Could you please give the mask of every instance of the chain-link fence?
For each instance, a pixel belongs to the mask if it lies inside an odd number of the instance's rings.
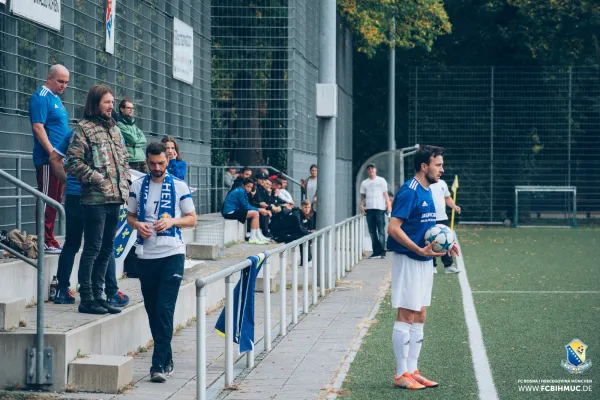
[[[211,18],[210,0],[116,0],[116,27],[114,56],[105,52],[105,35],[104,24],[107,0],[61,0],[61,28],[60,32],[41,26],[30,20],[11,14],[9,6],[0,6],[0,139],[3,151],[30,153],[33,142],[28,110],[30,97],[45,81],[49,67],[56,63],[64,64],[70,71],[70,82],[62,98],[72,124],[83,116],[83,107],[89,88],[95,84],[106,84],[113,88],[117,101],[125,97],[133,99],[138,125],[152,141],[166,134],[177,137],[184,159],[192,162],[210,164],[210,77],[211,73],[210,52]],[[174,16],[194,29],[194,79],[192,85],[172,79],[173,20]],[[0,227],[14,226],[14,201],[1,200]],[[25,230],[32,231],[34,203],[28,198],[24,203],[23,221]],[[35,187],[35,174],[31,160],[25,157],[22,167],[22,180]],[[16,171],[15,160],[0,157],[0,168]],[[14,195],[14,189],[1,184],[0,195]]]
[[[260,0],[249,3],[241,0],[223,0],[213,4],[213,14],[212,157],[213,165],[226,165],[234,162],[240,165],[268,164],[285,171],[297,180],[309,176],[309,165],[317,163],[317,151],[316,84],[318,79],[319,57],[318,50],[319,2],[307,0]],[[337,210],[338,220],[348,216],[351,208],[352,168],[352,45],[349,33],[338,19],[337,74],[339,89],[339,110],[337,122],[337,154],[338,180],[336,184],[340,206]],[[299,195],[292,186],[292,194]]]
[[[600,147],[600,75],[598,67],[557,67],[523,68],[495,67],[414,68],[410,76],[409,129],[411,142],[438,145],[446,147],[445,166],[447,183],[451,184],[455,174],[459,176],[458,203],[463,207],[462,222],[500,222],[514,219],[515,185],[573,186],[577,187],[577,210],[580,224],[600,222],[600,171],[596,160]],[[548,195],[545,200],[552,210],[564,210],[569,204],[559,195]],[[531,210],[530,215],[545,215],[537,210]]]

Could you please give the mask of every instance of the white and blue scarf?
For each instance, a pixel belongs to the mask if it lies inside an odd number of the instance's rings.
[[[164,218],[175,218],[175,206],[177,201],[175,187],[175,183],[171,174],[165,171],[165,178],[162,183],[158,211],[157,220]],[[162,232],[157,232],[156,246],[168,245],[174,247],[178,245],[178,240],[181,240],[181,232],[178,227],[174,226]],[[140,191],[140,198],[138,201],[138,222],[146,222],[146,209],[149,191],[149,186],[151,178],[150,172],[144,177]],[[136,254],[143,255],[143,247],[144,239],[138,234],[137,239]]]

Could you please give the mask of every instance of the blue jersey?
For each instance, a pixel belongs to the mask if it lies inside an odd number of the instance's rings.
[[[30,98],[29,110],[31,123],[39,123],[43,124],[50,142],[53,147],[57,146],[63,138],[69,132],[68,121],[68,114],[59,97],[43,86]],[[33,154],[33,161],[35,166],[48,164],[49,159],[49,155],[40,144],[34,132],[33,141],[34,139]]]
[[[80,196],[81,183],[72,175],[67,173],[67,183],[65,193],[67,195],[75,195]],[[66,158],[66,154],[72,135],[72,131],[69,131],[63,138],[60,143],[56,146],[54,148],[55,151],[64,158]]]
[[[402,219],[403,221],[401,228],[412,241],[421,248],[425,247],[425,234],[428,229],[435,225],[436,221],[436,210],[430,190],[424,188],[415,177],[402,186],[394,198],[391,217]],[[389,235],[387,244],[388,249],[400,254],[404,254],[413,259],[423,261],[431,260],[433,258],[421,256],[404,247]]]

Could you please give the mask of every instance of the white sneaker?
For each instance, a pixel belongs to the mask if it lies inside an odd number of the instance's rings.
[[[250,244],[257,245],[265,245],[269,243],[269,242],[264,241],[257,237],[249,239],[248,243]]]
[[[44,245],[44,249],[46,254],[59,254],[62,252],[62,248],[58,247]]]
[[[434,268],[434,272],[432,273],[437,274],[438,273],[437,268],[438,267],[432,267]]]
[[[257,233],[257,238],[262,241],[269,243],[272,240],[263,235],[263,234],[261,230],[258,230]]]
[[[448,274],[455,274],[460,272],[461,271],[454,266],[449,266],[451,267],[445,268],[445,273]]]

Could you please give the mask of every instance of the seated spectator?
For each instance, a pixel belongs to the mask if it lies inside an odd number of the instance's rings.
[[[305,229],[310,232],[316,232],[316,211],[313,211],[311,204],[308,200],[304,200],[301,205],[301,222]]]
[[[167,157],[169,160],[167,171],[172,175],[176,177],[181,180],[186,180],[187,166],[186,162],[182,158],[179,149],[178,145],[174,138],[170,136],[164,136],[161,142],[164,143],[167,150]]]
[[[271,203],[271,199],[266,187],[270,182],[267,175],[261,172],[259,172],[256,176],[257,183],[254,191],[250,192],[250,204],[258,208],[264,208],[273,213],[277,213],[281,211],[281,208]],[[269,229],[270,222],[268,217],[264,216],[259,216],[260,226],[260,231],[263,236],[268,239],[273,239]]]
[[[278,178],[272,181],[272,185],[274,192],[275,197],[280,200],[285,207],[290,209],[294,207],[294,202],[291,195],[287,190],[283,189],[283,185],[282,180]]]
[[[225,171],[224,175],[223,180],[224,191],[225,195],[230,191],[233,186],[234,182],[238,176],[237,172],[237,168],[235,166],[231,166]]]
[[[249,242],[251,244],[268,244],[268,240],[261,238],[259,226],[259,216],[263,216],[267,217],[271,216],[271,212],[265,209],[252,206],[248,201],[248,195],[254,188],[255,185],[251,178],[246,178],[240,187],[232,190],[226,197],[223,208],[222,215],[225,219],[236,220],[243,224],[249,219],[251,232]]]
[[[241,186],[243,181],[248,178],[251,178],[252,174],[252,170],[251,169],[247,167],[243,167],[240,171],[240,172],[235,179],[229,191],[230,192],[234,189]]]

